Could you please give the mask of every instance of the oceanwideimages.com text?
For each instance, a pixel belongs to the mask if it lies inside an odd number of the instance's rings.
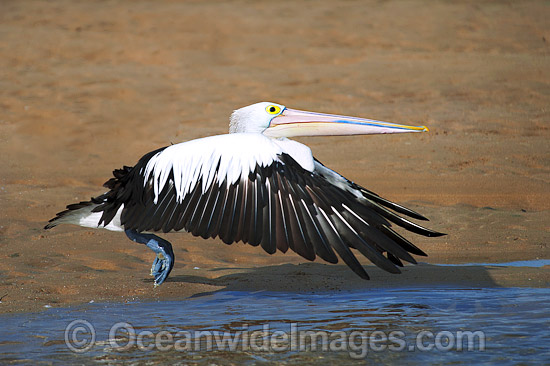
[[[229,331],[213,330],[181,330],[173,331],[165,330],[154,332],[147,330],[138,330],[132,325],[126,322],[118,322],[111,327],[103,340],[99,340],[94,325],[83,319],[77,319],[67,325],[64,336],[67,347],[77,353],[84,353],[95,347],[107,347],[113,351],[143,350],[192,352],[207,351],[279,352],[297,351],[346,352],[353,358],[365,358],[369,352],[391,351],[396,352],[461,351],[485,351],[485,335],[483,331],[477,330],[442,331],[420,330],[414,334],[408,334],[402,330],[376,330],[370,331],[360,330],[350,331],[301,329],[299,323],[289,323],[285,330],[279,323],[275,329],[268,323],[258,326],[250,327],[245,323],[237,329]]]

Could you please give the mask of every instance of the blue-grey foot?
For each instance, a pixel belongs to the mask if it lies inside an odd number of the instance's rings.
[[[128,238],[135,242],[144,244],[156,253],[155,259],[151,268],[151,275],[155,278],[154,285],[156,287],[162,284],[168,276],[174,266],[175,258],[170,242],[167,241],[153,234],[140,233],[132,229],[127,229],[125,232]]]

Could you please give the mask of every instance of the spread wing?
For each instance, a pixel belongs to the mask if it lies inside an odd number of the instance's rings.
[[[367,274],[351,249],[356,249],[376,265],[389,272],[398,273],[403,261],[417,263],[411,254],[426,256],[425,253],[392,229],[392,223],[423,236],[438,236],[443,234],[425,228],[398,215],[394,211],[414,218],[426,220],[423,216],[387,200],[349,181],[316,161],[314,171],[305,170],[288,154],[281,152],[269,162],[251,164],[247,174],[242,173],[232,180],[221,160],[210,161],[213,165],[196,176],[193,184],[182,190],[183,171],[168,168],[160,175],[144,174],[149,163],[162,149],[144,156],[135,167],[114,171],[115,177],[105,184],[112,190],[93,200],[100,203],[93,212],[103,212],[100,224],[107,225],[122,206],[120,221],[124,228],[140,231],[185,231],[204,238],[219,238],[227,244],[241,241],[254,246],[261,246],[267,253],[286,252],[289,248],[308,260],[315,260],[317,255],[329,263],[337,263],[339,257],[360,277],[368,279]]]

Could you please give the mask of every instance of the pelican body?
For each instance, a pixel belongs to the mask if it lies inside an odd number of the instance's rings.
[[[391,228],[393,224],[427,237],[445,235],[418,225],[409,219],[427,220],[424,216],[387,200],[339,175],[316,160],[308,147],[287,138],[298,136],[374,134],[385,133],[424,132],[429,130],[424,126],[408,126],[367,119],[294,110],[276,103],[262,102],[233,111],[231,116],[229,134],[206,137],[161,148],[144,155],[135,166],[115,170],[111,179],[104,184],[109,191],[88,201],[69,205],[46,225],[46,230],[63,223],[124,232],[133,241],[144,244],[156,253],[151,270],[155,286],[162,284],[173,268],[175,259],[171,244],[153,232],[186,232],[205,238],[220,238],[226,245],[241,241],[254,246],[260,246],[269,254],[290,249],[312,262],[318,256],[330,263],[338,263],[338,256],[361,278],[370,279],[351,249],[355,249],[379,267],[392,273],[399,273],[404,261],[417,263],[411,254],[426,256],[424,252]]]

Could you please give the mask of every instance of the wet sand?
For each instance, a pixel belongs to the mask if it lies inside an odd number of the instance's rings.
[[[269,256],[258,249],[238,243],[229,247],[217,240],[203,240],[184,234],[166,234],[175,247],[176,264],[169,281],[155,290],[148,275],[153,256],[144,246],[130,242],[123,234],[64,226],[46,232],[41,227],[66,205],[100,194],[113,169],[134,164],[144,153],[168,144],[226,132],[231,110],[262,100],[276,101],[293,108],[352,115],[430,127],[430,133],[389,136],[300,138],[324,164],[381,195],[419,211],[431,219],[430,227],[450,234],[439,239],[409,235],[430,257],[416,259],[430,263],[500,262],[550,258],[550,124],[550,5],[541,1],[506,3],[395,1],[340,2],[323,1],[214,3],[158,1],[148,2],[1,1],[0,6],[0,293],[0,312],[17,312],[94,301],[129,301],[139,299],[178,299],[222,289],[293,291],[331,291],[386,286],[429,285],[550,287],[550,268],[436,267],[426,264],[406,267],[401,275],[390,275],[368,266],[371,281],[362,281],[342,265],[311,264],[291,253]]]

